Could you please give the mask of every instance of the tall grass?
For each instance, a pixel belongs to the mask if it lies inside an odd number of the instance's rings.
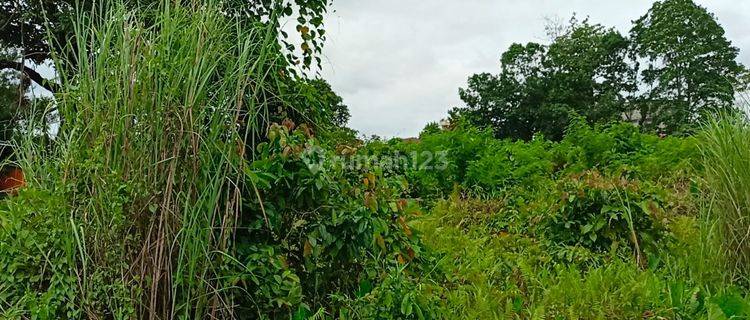
[[[56,140],[47,146],[39,146],[29,132],[19,158],[29,179],[29,190],[39,190],[63,203],[53,210],[67,217],[68,222],[62,235],[74,245],[62,249],[74,269],[50,266],[74,279],[76,285],[66,299],[88,318],[131,317],[155,319],[176,318],[233,317],[231,283],[224,271],[231,262],[232,237],[240,209],[246,150],[254,149],[247,142],[261,131],[260,121],[268,116],[267,96],[284,66],[276,41],[275,28],[260,23],[248,26],[223,15],[221,8],[206,1],[184,5],[166,0],[150,8],[128,9],[120,2],[114,1],[91,12],[79,12],[69,47],[55,56],[64,89],[57,97],[56,109],[62,119]]]
[[[702,156],[705,173],[705,182],[711,198],[711,213],[718,223],[721,248],[729,271],[735,281],[747,282],[750,278],[750,124],[742,118],[727,118],[710,122],[700,136]]]

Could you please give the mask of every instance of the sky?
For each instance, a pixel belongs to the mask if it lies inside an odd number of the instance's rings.
[[[546,42],[544,29],[547,19],[560,19],[566,21],[575,13],[580,18],[589,17],[591,22],[614,27],[624,34],[628,33],[632,21],[646,13],[653,1],[638,0],[618,1],[583,0],[390,0],[365,1],[335,0],[326,20],[327,36],[322,74],[350,108],[351,116],[349,126],[368,136],[374,134],[384,137],[415,137],[426,124],[446,117],[450,108],[463,105],[458,96],[458,89],[465,86],[469,75],[482,72],[498,73],[500,54],[514,42]],[[750,0],[695,0],[716,15],[734,46],[740,48],[740,62],[750,67]]]

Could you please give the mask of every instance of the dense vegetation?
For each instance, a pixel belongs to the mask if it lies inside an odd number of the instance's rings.
[[[493,128],[499,138],[531,139],[535,133],[542,132],[550,139],[559,140],[570,121],[579,115],[593,125],[623,120],[636,123],[645,131],[675,134],[691,132],[703,121],[717,112],[731,112],[737,90],[746,71],[737,61],[738,51],[725,37],[724,30],[711,13],[691,0],[657,1],[648,12],[634,22],[628,38],[614,29],[573,17],[567,25],[553,24],[547,27],[551,43],[514,44],[502,54],[500,74],[481,73],[470,77],[467,88],[461,89],[460,96],[467,106],[455,109],[453,113],[458,116],[470,117],[474,123]]]
[[[361,140],[346,125],[348,108],[325,81],[306,76],[324,36],[322,17],[326,1],[264,2],[246,9],[231,1],[150,2],[114,1],[100,8],[94,3],[48,2],[57,10],[49,33],[30,38],[39,43],[0,39],[10,53],[43,48],[59,70],[53,98],[42,100],[12,93],[26,90],[34,76],[26,73],[19,84],[8,79],[0,90],[0,120],[10,124],[1,139],[12,146],[13,156],[3,156],[3,167],[22,167],[27,185],[0,201],[0,317],[15,319],[103,318],[380,319],[737,319],[750,318],[750,245],[748,241],[750,121],[733,107],[727,95],[739,90],[739,81],[717,81],[744,71],[714,17],[689,0],[664,0],[637,21],[630,38],[584,20],[559,29],[551,44],[515,45],[503,55],[502,75],[476,75],[461,93],[468,106],[451,114],[450,124],[428,124],[417,139]],[[705,27],[706,38],[691,37],[696,47],[683,42],[685,27],[663,18],[669,15],[687,15],[686,21]],[[292,41],[278,29],[282,17],[296,17],[305,50],[285,45]],[[685,47],[670,53],[657,45],[673,30]],[[652,58],[646,69],[635,69],[625,58],[636,52]],[[719,53],[697,62],[691,60],[704,44]],[[636,110],[642,121],[623,122],[623,115]],[[648,81],[651,92],[636,90],[643,83],[625,80]],[[58,34],[71,35],[71,42],[54,42]],[[22,9],[0,1],[1,8]],[[30,19],[11,14],[12,21]]]

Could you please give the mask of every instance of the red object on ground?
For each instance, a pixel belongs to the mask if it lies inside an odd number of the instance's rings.
[[[25,186],[25,181],[23,171],[19,168],[14,167],[0,171],[0,193],[15,194],[17,190]]]

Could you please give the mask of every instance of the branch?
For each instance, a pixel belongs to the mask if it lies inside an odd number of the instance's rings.
[[[59,92],[60,85],[42,77],[39,73],[32,69],[26,66],[22,63],[8,60],[0,60],[0,70],[5,69],[13,69],[23,73],[30,79],[37,83],[37,84],[53,93]]]

